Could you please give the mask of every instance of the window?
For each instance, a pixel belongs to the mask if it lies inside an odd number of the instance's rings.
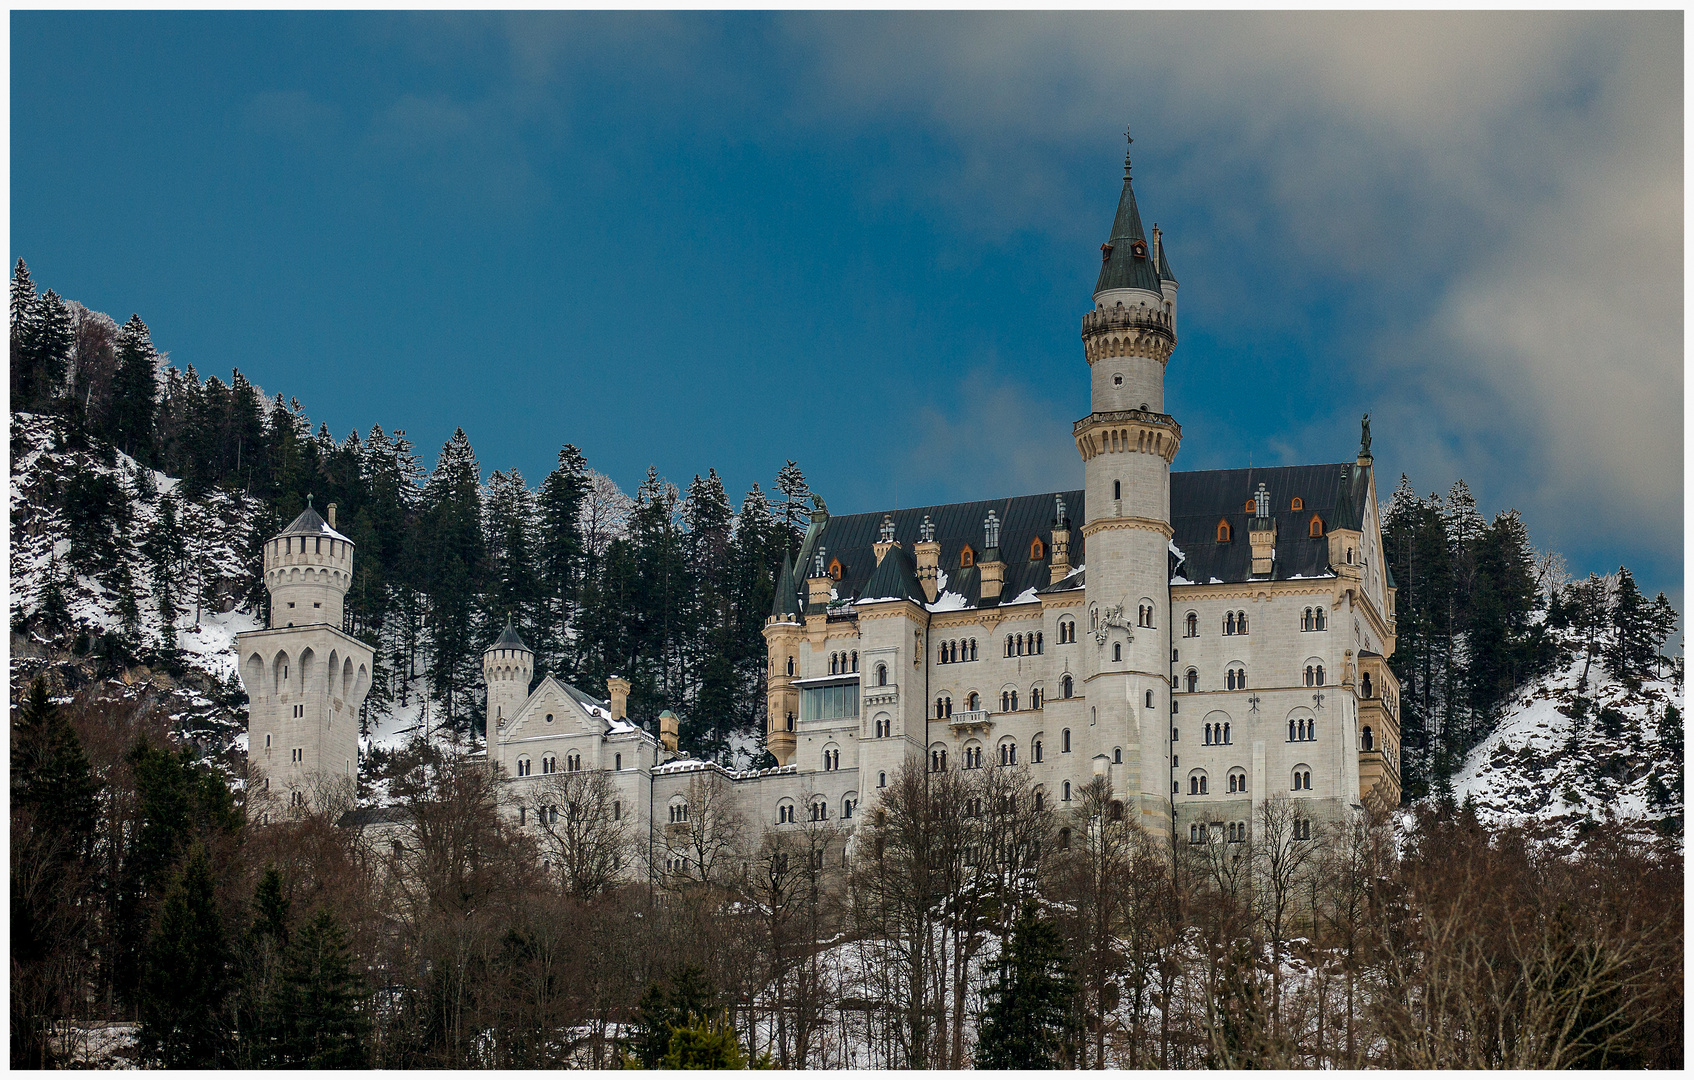
[[[1311,774],[1309,766],[1301,765],[1296,767],[1293,773],[1293,790],[1311,790]]]
[[[621,754],[616,754],[614,757],[614,771],[621,771],[622,767]]]
[[[616,821],[621,820],[621,801],[614,801],[612,805],[612,820]]]
[[[1186,691],[1192,693],[1197,691],[1197,683],[1198,677],[1196,669],[1190,668],[1186,674]]]
[[[1237,633],[1243,635],[1248,634],[1248,626],[1247,613],[1243,611],[1236,612]]]
[[[1042,812],[1045,808],[1045,798],[1043,790],[1037,789],[1034,793],[1034,810],[1038,813]]]
[[[1173,725],[1170,730],[1170,741],[1173,743],[1179,740],[1179,728]]]
[[[527,807],[519,806],[519,823],[520,827],[526,824],[526,815]]]
[[[887,782],[886,772],[878,772],[878,788],[886,788]]]
[[[1063,828],[1059,831],[1057,843],[1059,850],[1068,850],[1070,846],[1071,829],[1067,828]],[[1067,790],[1066,801],[1069,797]]]
[[[1247,678],[1244,668],[1234,667],[1226,670],[1226,689],[1233,690],[1245,690],[1247,686]]]
[[[1367,672],[1362,675],[1361,686],[1362,695],[1365,699],[1373,697],[1371,678],[1370,672]]]
[[[1123,752],[1121,747],[1119,747],[1114,749],[1114,763],[1121,764],[1123,759]]]
[[[884,687],[888,685],[888,671],[886,665],[879,663],[875,670],[875,684],[880,687]]]
[[[1291,511],[1299,511],[1303,509],[1303,500],[1299,497],[1293,497],[1291,501]]]
[[[942,772],[946,770],[947,766],[947,752],[945,748],[932,748],[930,758],[930,772]]]
[[[819,822],[827,820],[827,804],[820,800],[811,803],[809,808],[810,820],[815,822]]]
[[[1191,612],[1186,616],[1185,627],[1185,636],[1189,638],[1196,638],[1198,635],[1198,619],[1196,613]]]
[[[943,695],[936,698],[936,719],[940,720],[945,719],[951,716],[951,701],[949,696]]]
[[[1312,538],[1320,538],[1324,536],[1324,526],[1320,516],[1314,514],[1311,518],[1309,524],[1309,536]]]
[[[879,716],[875,721],[875,738],[886,738],[890,736],[891,719],[885,716]]]
[[[1003,742],[998,746],[999,764],[1003,767],[1016,766],[1016,744],[1012,742]]]
[[[1061,694],[1063,698],[1068,699],[1072,697],[1074,692],[1074,684],[1072,678],[1068,673],[1061,678]]]
[[[795,673],[795,664],[796,662],[794,657],[788,657],[786,661],[786,674],[792,677]]]
[[[852,819],[853,815],[855,803],[851,797],[843,798],[841,818],[845,820]]]
[[[1122,658],[1122,643],[1114,643],[1113,648],[1113,660],[1116,662],[1121,662]]]
[[[1075,636],[1075,624],[1074,620],[1068,618],[1060,621],[1058,625],[1059,633],[1059,643],[1074,643],[1076,639]]]
[[[778,806],[778,824],[792,824],[794,821],[794,808],[792,804],[783,804]]]
[[[1041,738],[1037,737],[1032,741],[1031,754],[1033,763],[1041,763],[1043,760],[1043,743]],[[1367,738],[1369,729],[1367,727]]]
[[[1120,373],[1114,373],[1113,378],[1113,386],[1123,386],[1124,376]]]
[[[1361,735],[1361,749],[1368,752],[1374,750],[1372,729],[1368,726],[1363,728]]]
[[[542,772],[544,775],[556,772],[556,760],[554,754],[548,753],[543,756],[542,761]]]
[[[978,711],[980,708],[980,698],[979,694],[973,691],[967,697],[967,703],[968,711]]]
[[[803,688],[801,692],[801,718],[808,721],[828,719],[855,718],[859,713],[859,687],[856,682],[842,685]]]
[[[1062,800],[1066,802],[1071,801],[1071,784],[1068,780],[1063,782],[1062,789]]]
[[[1150,689],[1145,692],[1145,708],[1154,708],[1154,692]]]
[[[1226,543],[1231,541],[1231,529],[1228,521],[1221,518],[1216,527],[1216,541],[1219,543]]]
[[[851,671],[858,674],[859,668],[858,652],[856,650],[851,652]]]
[[[1310,841],[1311,837],[1311,821],[1308,819],[1297,819],[1294,823],[1294,839]]]
[[[272,735],[266,733],[264,745],[267,750],[271,748],[272,744]]]
[[[1240,770],[1232,770],[1227,779],[1228,792],[1234,794],[1244,793],[1247,791],[1246,774]]]
[[[531,774],[531,760],[527,757],[519,757],[516,762],[517,774],[520,778]]]
[[[1223,633],[1227,636],[1233,636],[1236,632],[1236,614],[1232,611],[1227,613],[1223,625]]]
[[[982,748],[979,744],[965,747],[964,754],[963,769],[982,769]]]
[[[294,748],[291,753],[291,761],[294,763],[303,763],[303,748]]]
[[[1123,821],[1124,811],[1124,805],[1122,801],[1118,800],[1113,800],[1109,806],[1109,819],[1113,822],[1119,822]]]
[[[1113,500],[1121,500],[1121,481],[1117,480],[1113,480]]]
[[[840,750],[837,748],[826,748],[823,753],[823,767],[824,771],[834,771],[840,769]]]
[[[833,559],[828,569],[828,573],[830,577],[837,581],[841,580],[843,573],[842,565],[838,559]]]
[[[1039,631],[1034,636],[1034,647],[1033,652],[1038,655],[1044,653],[1044,648],[1043,633]]]
[[[1030,695],[1030,709],[1042,709],[1044,695],[1041,687],[1037,686],[1031,688]]]
[[[974,550],[967,544],[961,550],[959,558],[959,567],[964,568],[974,566]]]
[[[1071,734],[1070,729],[1063,729],[1061,737],[1061,753],[1067,753],[1071,752]]]
[[[1030,561],[1037,561],[1045,558],[1045,553],[1044,546],[1040,538],[1037,537],[1031,540],[1030,549]]]
[[[786,731],[791,732],[795,731],[796,718],[794,713],[788,712],[785,717]]]
[[[677,802],[671,804],[669,808],[669,819],[670,823],[675,824],[685,823],[689,820],[688,815],[688,806],[686,802]]]

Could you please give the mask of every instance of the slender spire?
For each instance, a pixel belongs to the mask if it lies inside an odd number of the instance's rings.
[[[1147,234],[1140,217],[1130,177],[1130,158],[1126,151],[1123,186],[1109,239],[1102,247],[1102,266],[1094,293],[1118,289],[1141,289],[1162,296],[1158,270],[1147,241]]]
[[[785,550],[784,561],[777,583],[771,614],[773,618],[784,618],[799,615],[798,592],[793,563],[789,553]]]

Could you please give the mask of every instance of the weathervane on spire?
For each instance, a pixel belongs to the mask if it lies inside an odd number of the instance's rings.
[[[1129,175],[1131,162],[1128,147],[1133,144],[1133,138],[1129,133],[1128,129],[1126,129],[1126,154],[1125,161],[1126,179]]]

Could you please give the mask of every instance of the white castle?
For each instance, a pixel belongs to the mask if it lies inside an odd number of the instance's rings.
[[[1064,810],[1091,779],[1104,776],[1116,798],[1111,808],[1154,830],[1228,842],[1248,839],[1262,801],[1284,792],[1303,821],[1338,818],[1370,797],[1399,802],[1398,685],[1385,660],[1394,651],[1394,582],[1383,555],[1367,420],[1356,460],[1333,464],[1171,473],[1183,431],[1164,406],[1164,372],[1175,346],[1177,288],[1160,231],[1142,228],[1126,157],[1122,192],[1081,336],[1090,373],[1091,411],[1070,432],[1083,463],[1082,489],[835,517],[818,501],[796,559],[784,564],[765,634],[768,650],[766,746],[780,766],[738,774],[679,752],[674,715],[662,715],[658,738],[625,719],[628,682],[613,677],[604,700],[548,676],[531,689],[534,656],[511,626],[485,652],[488,763],[505,779],[514,821],[534,821],[539,784],[558,771],[603,770],[640,835],[687,819],[691,787],[703,771],[721,776],[751,833],[822,819],[851,829],[856,809],[904,769],[1028,768],[1044,806]],[[353,715],[369,683],[370,650],[338,629],[353,545],[309,509],[266,549],[273,627],[241,636],[242,674],[251,698],[250,754],[289,790],[304,789],[310,770],[352,770],[357,756]],[[658,873],[660,849],[649,845],[649,868]]]

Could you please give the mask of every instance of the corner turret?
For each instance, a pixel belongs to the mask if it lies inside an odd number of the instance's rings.
[[[534,656],[519,636],[509,615],[501,634],[482,654],[482,665],[487,695],[485,735],[490,741],[494,740],[505,723],[514,717],[527,699],[534,666]]]
[[[342,627],[345,595],[350,587],[354,544],[330,525],[312,508],[310,495],[307,508],[263,547],[263,576],[271,598],[270,628],[324,624]]]

